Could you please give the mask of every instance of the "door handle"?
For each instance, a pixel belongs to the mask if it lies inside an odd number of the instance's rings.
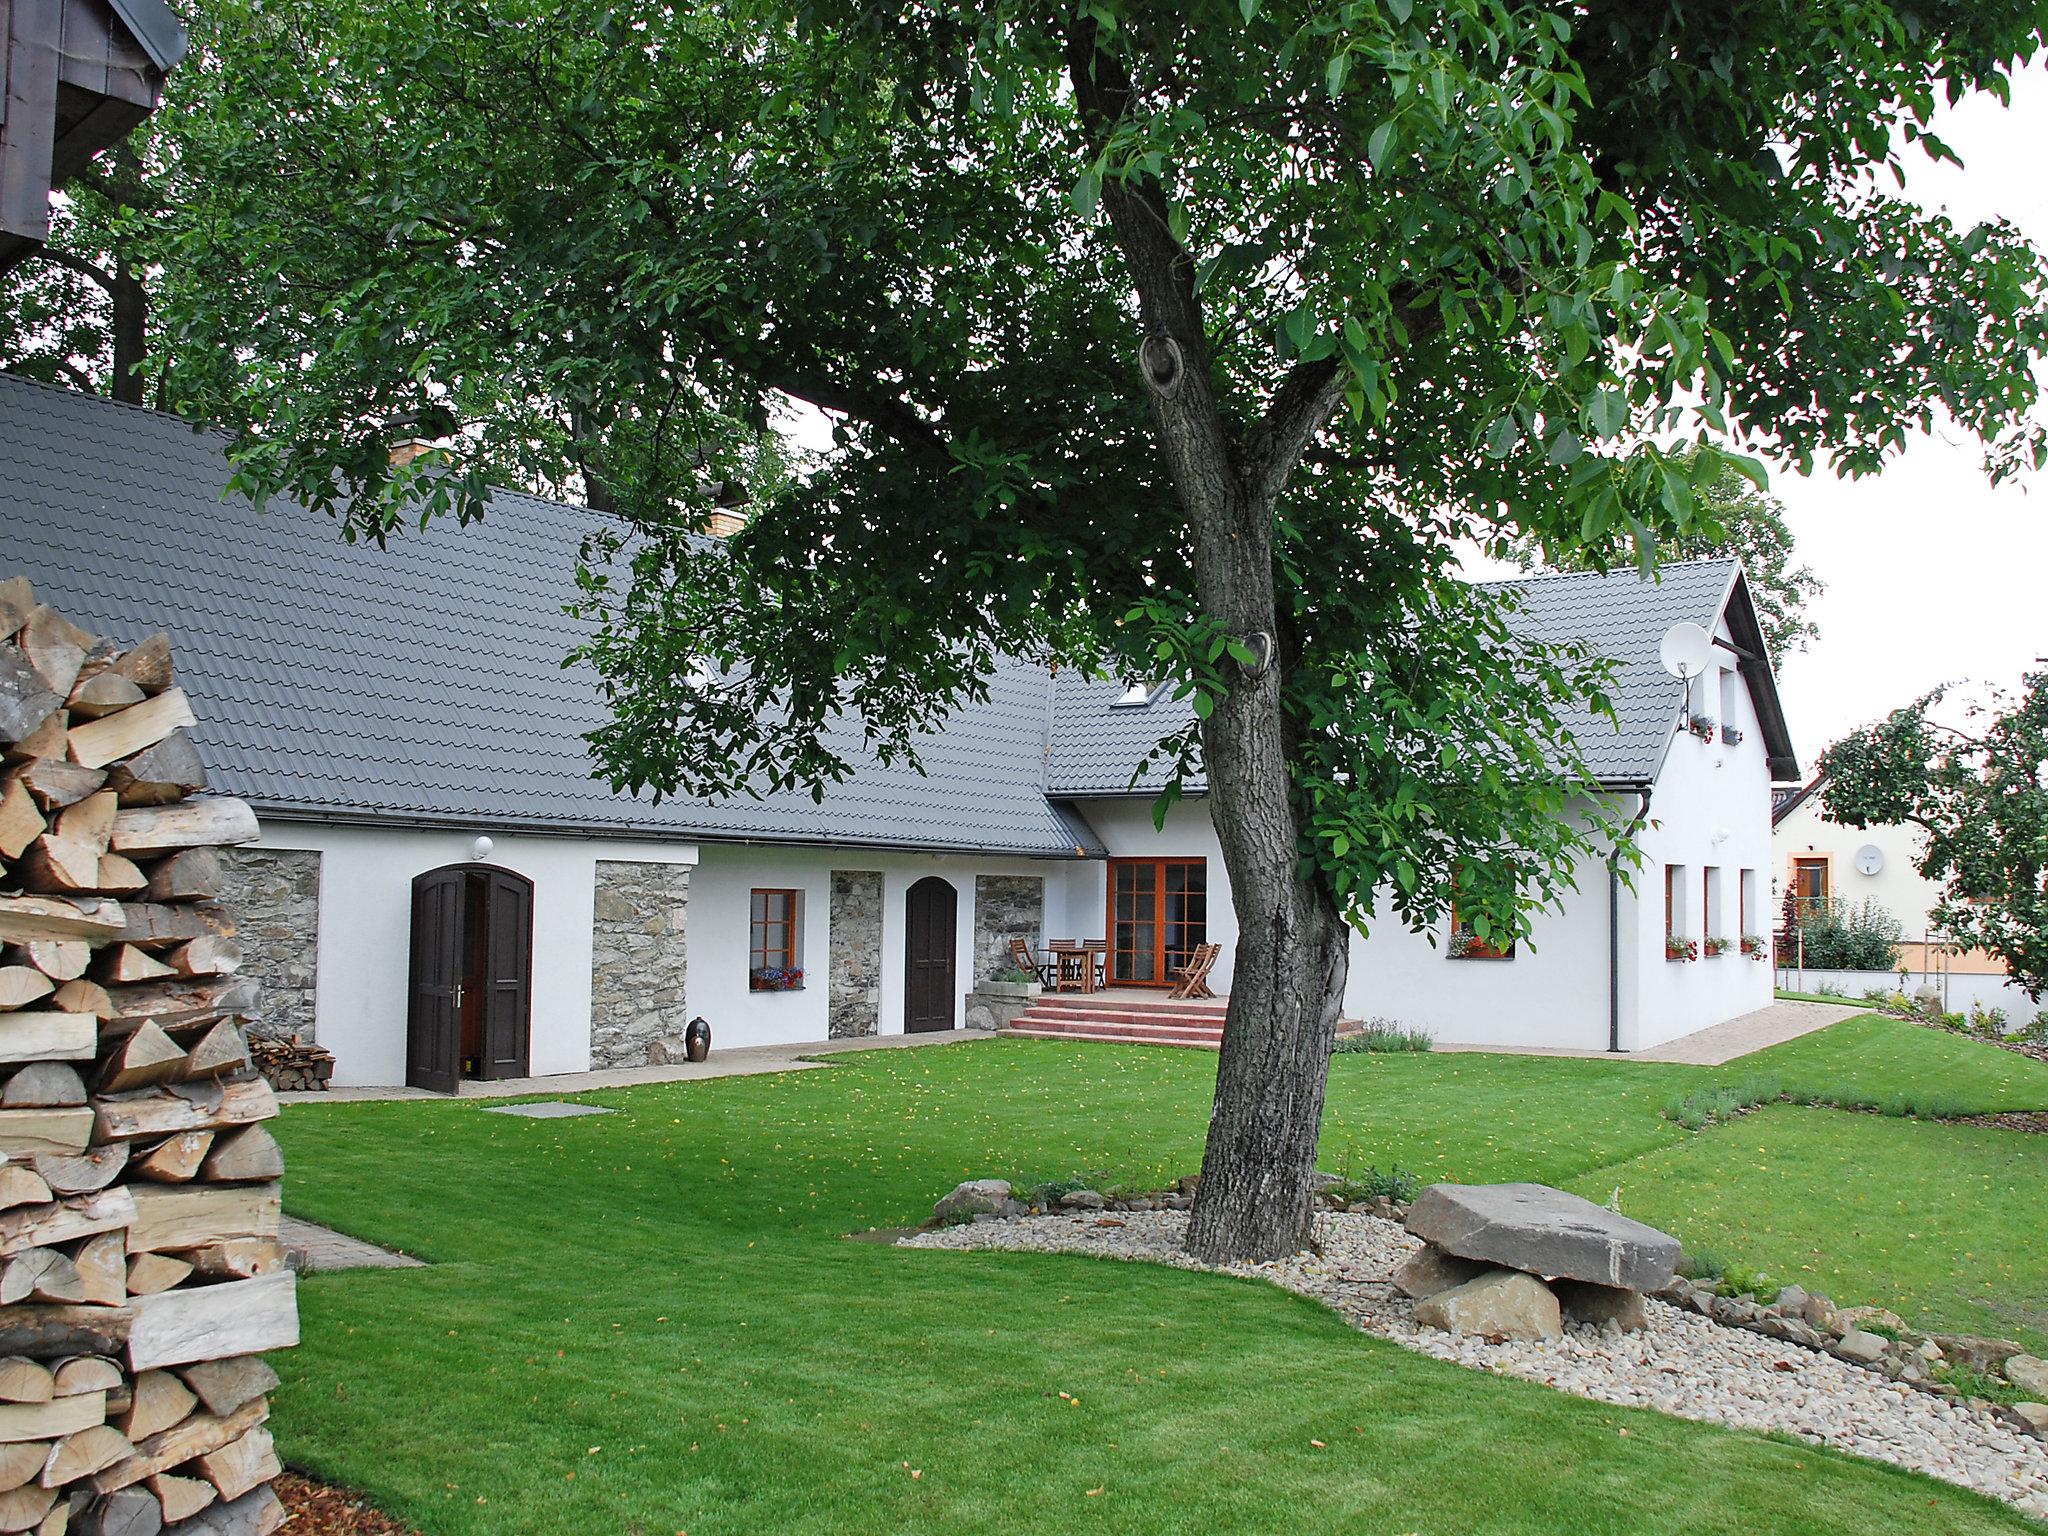
[[[463,1003],[465,987],[463,983],[458,981],[455,986],[453,994],[453,1006],[459,1011]]]

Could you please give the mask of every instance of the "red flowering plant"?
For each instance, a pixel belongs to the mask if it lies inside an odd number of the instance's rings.
[[[1698,945],[1695,940],[1675,934],[1667,935],[1665,949],[1667,961],[1692,961],[1697,959],[1699,954]]]

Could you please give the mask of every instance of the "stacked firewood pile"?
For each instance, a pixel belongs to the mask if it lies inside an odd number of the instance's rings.
[[[255,988],[239,975],[232,917],[219,906],[220,846],[254,838],[256,821],[243,801],[203,794],[206,778],[184,728],[194,722],[161,634],[121,652],[37,604],[26,580],[0,582],[0,1205],[0,1531],[145,1536],[161,1531],[247,1536],[274,1530],[285,1518],[269,1484],[280,1468],[264,1423],[275,1376],[260,1354],[298,1341],[294,1279],[279,1241],[281,1153],[262,1123],[277,1112],[272,1089],[253,1068],[242,1025]]]
[[[249,1043],[255,1067],[277,1091],[326,1091],[336,1063],[332,1053],[317,1045],[304,1042],[297,1032],[288,1038],[252,1037]]]

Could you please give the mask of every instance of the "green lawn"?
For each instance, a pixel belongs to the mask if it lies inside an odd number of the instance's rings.
[[[531,1122],[456,1102],[294,1106],[282,1122],[294,1212],[421,1253],[434,1268],[311,1277],[302,1288],[306,1344],[284,1357],[276,1427],[287,1459],[365,1489],[427,1532],[1199,1532],[1618,1532],[1656,1524],[1703,1532],[1993,1531],[2031,1528],[2007,1510],[1946,1487],[1808,1449],[1600,1405],[1440,1364],[1356,1334],[1321,1309],[1262,1285],[1079,1259],[915,1252],[844,1240],[848,1229],[913,1222],[958,1178],[993,1172],[1159,1182],[1196,1166],[1215,1058],[1175,1050],[997,1042],[839,1057],[829,1070],[583,1095],[616,1115]],[[1907,1230],[1946,1242],[2002,1215],[2010,1184],[2048,1170],[2040,1139],[1821,1111],[1774,1110],[1692,1137],[1659,1118],[1660,1103],[1711,1074],[1680,1066],[1443,1054],[1335,1059],[1323,1166],[1403,1165],[1427,1176],[1621,1186],[1631,1214],[1665,1210],[1681,1235],[1789,1272],[1802,1233],[1823,1215],[1832,1262],[1857,1270],[1834,1287],[1945,1304],[1978,1282],[1969,1264],[1918,1260]],[[2038,1193],[1994,1249],[2020,1305],[2038,1310],[2047,1255],[2028,1253],[2024,1235],[2041,1230]],[[2027,1073],[2003,1083],[1972,1043],[1917,1030],[1945,1052],[1898,1068],[1984,1074],[1983,1093],[2027,1096]],[[1886,1139],[1916,1137],[1917,1178],[1946,1186],[1943,1225],[1921,1224]],[[1867,1064],[1924,1046],[1881,1030],[1855,1046]],[[1752,1232],[1737,1219],[1769,1194],[1793,1214]],[[1866,1156],[1859,1207],[1838,1158]],[[1830,1168],[1822,1200],[1791,1168]]]

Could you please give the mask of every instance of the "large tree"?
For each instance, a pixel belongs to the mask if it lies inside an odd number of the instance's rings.
[[[1829,819],[1850,827],[1905,824],[1919,828],[1926,839],[1916,867],[1942,890],[1931,924],[1965,946],[1976,946],[2005,961],[2013,979],[2037,1002],[2048,989],[2048,671],[2027,674],[2020,696],[1942,710],[1949,689],[1937,690],[1828,748],[1820,764],[1822,802]]]
[[[1810,566],[1796,561],[1794,543],[1783,502],[1752,478],[1730,465],[1709,482],[1695,485],[1696,516],[1693,528],[1653,545],[1646,540],[1635,552],[1639,564],[1731,556],[1742,560],[1774,670],[1781,669],[1788,655],[1805,651],[1819,633],[1817,624],[1806,616],[1806,605],[1825,591],[1825,584]],[[1576,545],[1558,562],[1567,568],[1606,568],[1615,555],[1611,548]],[[1512,543],[1512,556],[1525,571],[1549,566],[1540,541],[1525,538]]]
[[[1605,705],[1597,664],[1515,641],[1508,601],[1456,581],[1460,549],[1532,537],[1556,556],[1688,534],[1727,437],[1793,462],[1867,471],[1939,411],[1986,439],[1993,474],[2043,459],[2032,366],[2048,349],[2043,259],[2006,224],[1959,230],[1885,184],[1944,92],[1993,89],[2043,42],[2039,4],[1518,4],[1503,0],[1076,0],[1070,4],[745,0],[687,11],[655,3],[223,0],[209,57],[220,105],[177,124],[199,201],[167,263],[179,400],[234,427],[244,485],[295,494],[380,537],[415,515],[480,512],[493,477],[586,484],[633,536],[587,573],[595,661],[617,714],[595,748],[616,783],[676,792],[822,788],[848,767],[822,727],[857,718],[870,752],[906,757],[1012,653],[1175,684],[1198,720],[1154,756],[1205,773],[1241,933],[1191,1247],[1206,1257],[1273,1256],[1300,1243],[1351,925],[1434,922],[1454,897],[1480,930],[1515,935],[1612,836],[1566,726]],[[712,482],[731,487],[750,446],[792,400],[831,419],[834,451],[756,506],[747,533],[712,552],[693,539]],[[385,423],[430,412],[449,425],[448,452],[392,470]]]

